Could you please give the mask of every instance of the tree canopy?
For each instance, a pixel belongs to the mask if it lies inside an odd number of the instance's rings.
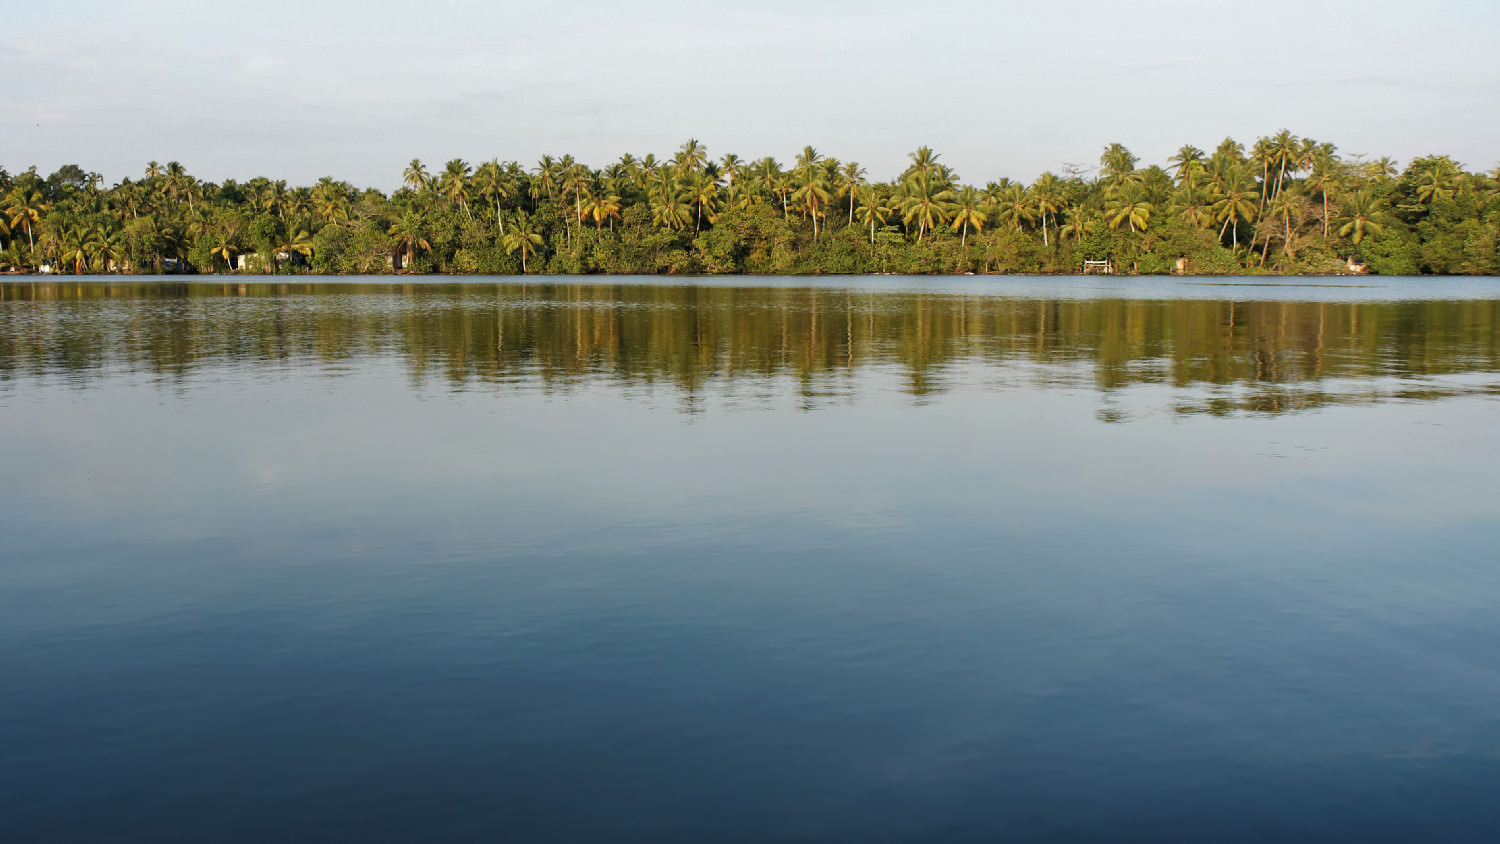
[[[667,157],[628,155],[597,169],[566,155],[547,155],[531,166],[498,158],[475,165],[458,158],[432,167],[414,158],[399,175],[402,186],[391,195],[326,177],[305,187],[266,177],[217,184],[198,180],[178,161],[146,163],[141,176],[105,188],[99,175],[70,163],[49,176],[0,169],[0,266],[74,273],[154,272],[379,274],[389,273],[1073,273],[1087,260],[1109,259],[1120,270],[1147,273],[1326,273],[1359,266],[1385,274],[1494,274],[1500,271],[1500,172],[1472,172],[1445,155],[1423,156],[1399,170],[1390,159],[1340,155],[1335,146],[1281,131],[1248,146],[1227,137],[1210,152],[1185,144],[1162,165],[1146,165],[1120,142],[1103,146],[1096,171],[1046,172],[1029,185],[1007,179],[966,185],[931,147],[912,151],[907,169],[889,181],[871,182],[865,168],[806,145],[786,167],[773,158],[715,157],[695,138]]]

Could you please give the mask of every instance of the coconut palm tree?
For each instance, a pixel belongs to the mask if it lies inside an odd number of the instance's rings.
[[[35,252],[33,228],[50,209],[51,207],[35,184],[27,184],[14,187],[6,199],[6,212],[9,217],[9,227],[13,231],[19,228],[27,232],[28,250]]]
[[[1233,167],[1227,174],[1217,202],[1213,206],[1214,220],[1224,223],[1218,235],[1221,241],[1226,230],[1233,230],[1232,244],[1238,242],[1237,229],[1238,223],[1242,218],[1248,223],[1256,218],[1257,211],[1251,200],[1254,194],[1253,180],[1243,167]]]
[[[1009,183],[1001,190],[997,206],[999,219],[1010,224],[1018,232],[1024,231],[1025,226],[1036,221],[1036,214],[1033,198],[1024,186],[1018,183]]]
[[[321,221],[328,224],[347,222],[349,218],[348,186],[325,176],[320,179],[310,192],[310,210]]]
[[[1384,233],[1384,225],[1376,220],[1379,215],[1373,189],[1368,188],[1356,192],[1350,199],[1346,208],[1346,221],[1337,233],[1342,237],[1348,237],[1355,246],[1359,245],[1367,234],[1378,235]]]
[[[1323,210],[1322,219],[1322,232],[1325,239],[1329,236],[1329,201],[1339,188],[1340,176],[1337,160],[1331,153],[1320,153],[1315,156],[1307,182],[1308,189],[1321,197]]]
[[[1206,200],[1205,189],[1183,186],[1174,197],[1178,211],[1178,218],[1188,225],[1197,228],[1206,228],[1212,221],[1211,205]]]
[[[277,239],[273,246],[272,263],[273,273],[278,270],[278,256],[284,252],[290,261],[294,255],[311,256],[313,250],[312,231],[307,221],[301,219],[280,225]]]
[[[989,209],[982,193],[971,186],[965,186],[958,193],[953,206],[954,214],[951,225],[953,230],[961,233],[961,249],[966,245],[967,232],[971,227],[977,232],[982,233],[988,214]]]
[[[855,197],[856,189],[865,183],[867,172],[858,162],[850,161],[840,168],[837,184],[837,192],[839,196],[847,195],[849,200],[849,215],[847,225],[852,226],[854,217]]]
[[[230,272],[236,271],[234,256],[239,250],[238,242],[242,236],[238,218],[222,217],[220,223],[213,231],[213,245],[210,249],[210,255],[223,260]]]
[[[903,181],[914,176],[921,178],[926,178],[932,175],[940,165],[936,161],[942,156],[926,146],[922,146],[915,151],[908,154],[912,164],[903,173],[901,177]]]
[[[873,185],[866,185],[859,190],[860,197],[859,218],[861,225],[868,228],[870,232],[870,243],[874,244],[876,228],[884,225],[895,209],[884,203],[879,191]]]
[[[556,161],[551,155],[543,155],[534,171],[535,175],[531,187],[531,195],[533,199],[539,199],[541,195],[545,193],[549,200],[553,199],[558,180],[557,173],[558,166]]]
[[[681,174],[685,175],[694,173],[701,169],[707,161],[707,149],[696,139],[688,139],[680,148],[674,159],[674,163]]]
[[[717,221],[717,208],[718,184],[708,171],[690,173],[681,181],[689,205],[696,208],[695,232],[700,231],[703,218],[706,213],[711,224]]]
[[[1100,159],[1105,185],[1112,185],[1122,181],[1135,170],[1135,166],[1139,159],[1120,143],[1112,143],[1104,149]]]
[[[791,201],[801,207],[804,219],[812,217],[814,240],[817,240],[819,233],[819,222],[832,198],[832,194],[829,188],[825,170],[817,165],[817,158],[811,159],[799,159],[799,165],[796,171],[797,185],[791,196]],[[815,150],[809,146],[804,151],[816,156]]]
[[[612,231],[615,220],[619,220],[622,206],[620,196],[601,189],[588,197],[585,207],[585,214],[596,222],[596,228],[601,230],[604,221],[609,219]]]
[[[1413,164],[1418,171],[1416,193],[1416,199],[1420,204],[1430,205],[1437,200],[1451,197],[1456,193],[1460,170],[1457,164],[1446,156],[1434,156]]]
[[[1206,169],[1203,150],[1191,145],[1183,145],[1169,160],[1169,164],[1173,164],[1173,177],[1178,186],[1194,187]]]
[[[402,258],[402,267],[408,266],[414,261],[417,249],[431,252],[430,226],[425,214],[413,208],[407,208],[387,229],[388,234],[396,238],[396,254]]]
[[[466,204],[469,193],[469,178],[471,171],[470,165],[461,159],[453,159],[446,163],[443,173],[439,177],[437,186],[441,194],[451,203],[456,203],[460,205],[468,219],[473,219]]]
[[[476,170],[474,182],[476,190],[479,196],[494,203],[498,231],[502,236],[505,232],[501,208],[502,200],[507,199],[515,193],[515,185],[497,159],[493,159],[483,164]]]
[[[1081,241],[1083,237],[1092,235],[1098,232],[1100,223],[1095,217],[1086,215],[1079,208],[1075,213],[1071,214],[1068,220],[1058,228],[1062,236],[1071,236],[1075,243]]]
[[[523,274],[527,272],[527,257],[537,254],[536,250],[544,244],[542,235],[534,231],[532,220],[523,214],[502,239],[502,244],[508,254],[515,254],[519,251],[521,257]]]
[[[424,164],[419,159],[413,158],[403,173],[403,184],[413,192],[420,193],[427,189],[431,183],[431,178]]]
[[[1149,200],[1144,186],[1133,182],[1127,182],[1122,184],[1107,197],[1105,211],[1109,228],[1114,229],[1127,222],[1132,232],[1144,231],[1148,228],[1154,205]]]
[[[943,172],[935,167],[926,171],[914,168],[909,178],[904,181],[902,187],[903,194],[899,206],[903,220],[909,231],[913,223],[917,223],[917,237],[919,241],[925,239],[926,234],[949,220],[951,215],[950,204],[956,197]]]
[[[1050,172],[1044,172],[1031,187],[1030,194],[1033,209],[1042,222],[1044,246],[1049,246],[1048,223],[1050,218],[1054,222],[1064,200],[1063,186],[1059,177]]]

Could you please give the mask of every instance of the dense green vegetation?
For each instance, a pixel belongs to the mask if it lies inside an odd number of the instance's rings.
[[[1281,132],[1249,147],[1227,138],[1212,153],[1185,145],[1164,166],[1146,166],[1119,143],[1104,148],[1098,173],[1043,174],[1030,186],[1008,180],[968,186],[927,147],[910,154],[910,166],[891,182],[871,182],[858,162],[841,162],[806,146],[789,168],[770,158],[747,162],[732,154],[713,161],[699,142],[690,140],[669,160],[627,155],[602,169],[547,155],[530,170],[517,163],[451,161],[437,171],[414,159],[393,196],[327,178],[303,188],[267,178],[217,184],[197,181],[178,162],[147,164],[143,178],[104,188],[100,176],[70,164],[50,175],[0,172],[0,265],[78,273],[192,271],[274,273],[824,273],[1073,273],[1087,260],[1110,260],[1119,271],[1148,273],[1328,273],[1359,264],[1381,274],[1496,274],[1500,267],[1500,173],[1473,173],[1444,155],[1420,157],[1399,172],[1391,159],[1342,158],[1333,146]]]
[[[205,368],[271,361],[320,368],[363,360],[400,360],[414,384],[434,383],[450,389],[536,387],[562,391],[598,380],[678,395],[690,411],[705,393],[768,397],[793,391],[808,408],[842,400],[861,375],[894,378],[914,397],[941,392],[950,378],[983,366],[987,383],[998,386],[1008,377],[1099,390],[1107,417],[1112,392],[1142,384],[1193,389],[1162,394],[1175,413],[1280,413],[1334,404],[1441,398],[1468,389],[1493,395],[1492,379],[1442,380],[1444,376],[1500,372],[1500,302],[1488,300],[1367,302],[1073,299],[1019,299],[945,293],[877,292],[842,289],[608,284],[336,284],[246,279],[211,284],[46,281],[0,284],[0,303],[67,303],[61,308],[0,307],[0,383],[66,374],[70,384],[128,369],[185,384]]]

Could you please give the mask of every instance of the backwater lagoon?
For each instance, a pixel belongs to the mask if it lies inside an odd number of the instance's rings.
[[[22,279],[0,285],[0,841],[384,841],[1495,841],[1500,830],[1500,279],[859,277],[340,279],[302,277]]]

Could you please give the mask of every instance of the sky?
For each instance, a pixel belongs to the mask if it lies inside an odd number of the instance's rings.
[[[0,168],[48,173],[69,162],[103,175],[107,184],[142,176],[147,161],[176,161],[207,182],[267,176],[307,185],[324,176],[390,191],[414,157],[436,170],[449,159],[518,161],[530,169],[543,154],[568,155],[597,168],[628,154],[667,157],[693,137],[713,156],[775,157],[786,166],[804,146],[864,166],[875,181],[897,177],[912,150],[929,145],[969,184],[1007,177],[1029,182],[1043,171],[1095,166],[1105,145],[1122,142],[1146,164],[1163,164],[1184,143],[1211,150],[1228,135],[1247,145],[1282,129],[1338,145],[1340,152],[1399,160],[1442,152],[1479,171],[1500,165],[1500,60],[1491,41],[1500,28],[1500,4],[1490,0],[1257,0],[1230,4],[1197,0],[893,3],[880,0],[639,0],[576,0],[564,3],[361,0],[68,0],[7,10],[0,52]]]

